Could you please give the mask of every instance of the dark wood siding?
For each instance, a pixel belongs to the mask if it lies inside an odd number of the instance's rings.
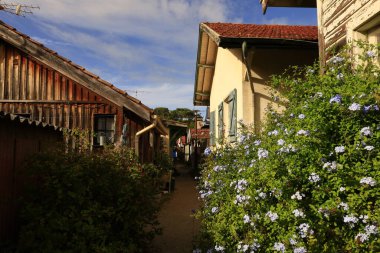
[[[45,150],[50,150],[55,146],[63,142],[63,136],[62,131],[55,130],[51,127],[44,127],[41,125],[37,126],[33,123],[21,122],[17,120],[12,120],[0,112],[0,165],[0,242],[14,241],[17,230],[17,202],[22,185],[24,185],[21,175],[18,171],[22,166],[26,158],[38,152]]]
[[[0,42],[0,111],[10,112],[8,113],[30,115],[30,120],[39,120],[56,126],[65,127],[71,129],[76,128],[93,130],[93,114],[113,114],[117,115],[116,126],[116,136],[120,136],[123,119],[123,108],[119,107],[102,97],[47,66],[43,65],[14,47],[4,42]]]

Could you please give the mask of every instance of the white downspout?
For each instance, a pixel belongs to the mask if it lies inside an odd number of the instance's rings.
[[[157,116],[155,115],[153,115],[154,123],[150,125],[136,133],[135,144],[135,153],[138,157],[139,155],[139,141],[140,135],[150,130],[151,129],[156,127],[157,123]]]

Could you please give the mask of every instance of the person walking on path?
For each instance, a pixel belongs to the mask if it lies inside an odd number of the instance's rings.
[[[155,249],[153,253],[191,253],[193,249],[193,239],[199,231],[199,223],[193,216],[195,211],[199,206],[198,194],[196,190],[196,183],[191,175],[191,171],[185,164],[177,162],[175,166],[180,176],[175,177],[175,190],[170,195],[168,200],[163,205],[159,214],[159,221],[161,224],[163,230],[163,234],[155,238],[153,244]]]

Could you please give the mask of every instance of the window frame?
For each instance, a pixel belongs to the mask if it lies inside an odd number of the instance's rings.
[[[101,146],[115,143],[115,133],[116,115],[112,114],[94,114],[94,123],[93,130],[94,134],[93,143],[94,146]],[[98,133],[100,133],[101,131],[106,136],[105,141],[105,143],[101,144],[101,142],[98,138]],[[104,122],[104,126],[105,127],[100,130],[98,128],[99,124],[98,120],[100,119],[105,119]],[[108,119],[114,121],[111,123],[112,127],[112,129],[107,129],[107,123]],[[112,137],[107,137],[107,133],[111,133]]]

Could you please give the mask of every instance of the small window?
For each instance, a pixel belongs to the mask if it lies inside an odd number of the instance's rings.
[[[94,116],[94,145],[102,146],[106,144],[110,144],[114,143],[115,123],[115,116],[113,115],[107,115],[99,114]]]

